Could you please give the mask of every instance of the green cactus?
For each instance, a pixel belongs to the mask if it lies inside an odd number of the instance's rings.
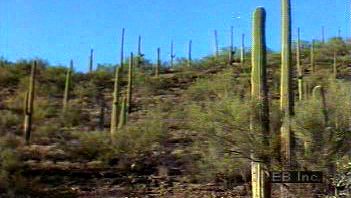
[[[312,40],[310,52],[310,56],[311,72],[314,73],[315,73],[315,59],[314,54],[315,54],[314,50],[315,52],[315,46],[314,48],[315,44],[315,42],[316,41]]]
[[[35,82],[36,77],[37,61],[34,61],[31,68],[31,73],[30,77],[29,88],[25,96],[25,101],[24,116],[25,114],[24,123],[24,127],[25,141],[28,146],[30,139],[32,127],[32,118],[33,112],[34,106],[33,108],[34,102]]]
[[[251,115],[251,129],[254,130],[253,126],[257,124],[259,129],[261,133],[262,141],[263,145],[269,147],[269,108],[267,79],[266,64],[266,52],[265,29],[265,23],[266,13],[264,8],[257,8],[254,13],[253,21],[252,46],[252,59],[251,82],[251,98],[253,105],[254,114]],[[252,174],[252,198],[263,198],[270,197],[270,187],[268,178],[265,173],[265,165],[261,162],[258,162],[253,160],[251,164]],[[259,156],[260,161],[268,162],[267,161],[264,156]],[[252,153],[252,158],[256,158]]]
[[[298,28],[297,33],[297,37],[296,54],[297,69],[298,77],[298,92],[299,100],[301,101],[303,98],[303,71],[301,63],[300,52],[300,28]]]
[[[120,66],[122,69],[123,71],[124,65],[124,40],[125,34],[125,30],[123,27],[122,31],[121,42],[121,47],[120,62]]]
[[[192,40],[189,41],[188,50],[188,59],[187,63],[188,67],[191,67],[192,63]]]
[[[142,39],[140,35],[139,34],[138,41],[138,53],[136,59],[137,59],[136,62],[136,67],[139,68],[140,68],[140,67],[142,64],[143,59],[144,55],[143,53],[142,55],[141,49],[141,45]]]
[[[242,34],[241,40],[242,38],[241,45],[241,51],[240,58],[240,62],[242,66],[243,67],[245,63],[245,42],[244,44],[245,40],[245,34]]]
[[[124,96],[122,102],[122,104],[119,117],[118,129],[123,128],[123,126],[125,126],[127,119],[127,107],[126,109],[127,102],[127,98],[128,97]]]
[[[117,132],[117,129],[119,121],[119,107],[118,109],[119,101],[119,91],[120,79],[120,75],[122,68],[123,67],[117,67],[115,73],[114,86],[113,99],[111,117],[111,123],[110,132],[112,137],[114,137]]]
[[[128,115],[131,111],[132,95],[133,88],[132,90],[133,84],[133,64],[134,60],[133,53],[131,53],[129,61],[128,77],[127,94],[127,98],[126,111]]]
[[[171,52],[170,56],[171,60],[170,65],[172,68],[174,64],[174,59],[176,56],[174,53],[174,44],[172,40],[171,42]]]
[[[161,57],[160,59],[161,53],[161,49],[159,48],[157,48],[157,61],[155,71],[155,76],[158,77],[159,77],[160,70],[161,64]]]
[[[293,139],[293,133],[291,130],[290,119],[294,114],[294,102],[292,84],[291,44],[291,19],[290,0],[282,0],[282,40],[281,71],[280,104],[280,108],[282,112],[284,117],[283,122],[281,129],[281,145],[283,161],[284,166],[290,167],[291,163],[291,159],[293,148],[292,148],[294,140]]]
[[[328,118],[328,113],[326,101],[325,92],[323,86],[319,85],[313,88],[312,93],[313,100],[317,101],[318,100],[320,99],[321,101],[321,110],[323,114],[324,118],[325,125],[326,124],[327,124],[329,119]]]
[[[219,53],[218,38],[217,30],[214,30],[214,35],[215,49],[215,57],[218,61]]]
[[[93,70],[93,54],[94,52],[92,48],[90,52],[89,65],[89,72],[92,72]]]
[[[232,65],[234,61],[234,51],[233,36],[234,32],[233,30],[233,26],[231,26],[230,37],[230,42],[229,55],[229,59],[228,61],[229,65]]]
[[[70,91],[71,86],[71,82],[73,67],[73,60],[70,61],[70,66],[67,70],[66,74],[65,87],[63,101],[63,113],[67,112],[68,106],[69,108]]]

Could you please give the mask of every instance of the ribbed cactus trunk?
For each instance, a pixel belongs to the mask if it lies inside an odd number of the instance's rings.
[[[31,73],[30,77],[29,88],[25,96],[25,100],[24,115],[25,113],[24,122],[24,129],[25,141],[27,145],[30,143],[31,132],[32,128],[32,120],[34,105],[34,99],[35,85],[36,73],[37,65],[37,61],[34,61],[31,68]]]
[[[242,66],[243,67],[245,63],[245,34],[242,34],[241,41],[241,49],[240,58],[240,62]]]
[[[253,32],[252,60],[251,83],[251,97],[253,108],[253,113],[251,116],[251,130],[260,130],[262,139],[261,140],[263,145],[268,148],[269,144],[269,115],[268,92],[267,80],[266,63],[266,53],[265,30],[265,22],[266,14],[264,8],[257,8],[253,17]],[[256,156],[252,153],[251,157],[256,160],[251,162],[252,184],[252,198],[265,198],[270,197],[270,190],[269,177],[266,173],[268,166],[268,162],[264,156]]]
[[[128,115],[131,111],[132,101],[133,83],[133,69],[134,57],[132,52],[130,55],[129,63],[128,76],[127,94],[127,102],[126,111]]]
[[[324,119],[325,124],[326,126],[329,120],[328,115],[328,111],[326,102],[326,98],[325,94],[324,87],[320,85],[313,87],[312,96],[314,101],[320,100],[321,102],[321,110],[323,114],[324,118]]]
[[[121,52],[120,57],[120,66],[122,69],[123,71],[124,65],[124,42],[125,34],[125,30],[123,27],[121,37],[121,47],[120,54]]]
[[[157,61],[155,71],[155,76],[158,77],[159,77],[160,70],[161,64],[161,49],[159,48],[157,48]]]
[[[188,46],[188,57],[187,66],[190,67],[191,67],[192,63],[192,40],[190,40]]]
[[[228,61],[229,65],[232,65],[234,61],[234,46],[233,35],[234,33],[233,26],[231,26],[230,33],[230,42],[229,55],[229,59]]]
[[[127,104],[126,106],[127,102],[127,98],[128,97],[124,96],[122,102],[122,104],[119,116],[120,116],[119,119],[118,129],[123,128],[123,125],[124,127],[127,121],[127,106],[126,108]]]
[[[139,68],[141,67],[144,54],[142,54],[141,47],[142,39],[140,35],[138,38],[138,53],[136,57],[137,61],[136,59],[136,67]]]
[[[291,19],[290,0],[282,0],[282,37],[281,74],[281,79],[280,102],[280,108],[282,112],[284,117],[283,122],[281,129],[281,141],[282,151],[283,165],[289,167],[291,164],[291,159],[293,147],[293,138],[294,136],[291,130],[290,121],[291,116],[294,114],[294,104],[292,84],[292,75],[291,52]]]
[[[218,59],[219,55],[218,39],[218,35],[217,30],[214,30],[214,35],[215,49],[215,58]]]
[[[316,69],[315,68],[315,60],[314,56],[315,52],[314,53],[315,49],[315,46],[314,48],[315,42],[316,41],[312,40],[310,52],[310,56],[311,72],[314,73],[315,73]]]
[[[111,120],[110,133],[112,138],[116,136],[115,135],[117,132],[119,120],[119,93],[120,77],[120,73],[122,69],[122,67],[119,67],[114,70],[116,70],[115,73],[114,85],[113,100],[112,105]]]
[[[67,70],[66,74],[65,85],[63,101],[63,113],[66,113],[68,109],[69,105],[70,94],[71,82],[72,78],[73,64],[73,59],[72,61],[71,59],[69,68]]]
[[[171,60],[170,62],[170,66],[173,67],[174,63],[175,54],[174,53],[174,44],[172,40],[171,42],[171,52],[170,56]]]
[[[296,57],[297,68],[298,78],[298,94],[300,102],[302,99],[303,101],[303,69],[301,64],[300,49],[301,49],[300,44],[300,28],[298,28],[297,33]]]
[[[92,72],[93,70],[93,57],[94,59],[93,54],[94,53],[93,49],[90,50],[89,65],[89,72]]]

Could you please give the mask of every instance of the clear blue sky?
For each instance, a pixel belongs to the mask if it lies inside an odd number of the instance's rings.
[[[247,46],[250,46],[251,30],[251,15],[256,6],[265,6],[267,13],[267,46],[275,50],[280,50],[280,0],[0,0],[0,56],[12,61],[37,57],[48,60],[52,64],[68,64],[70,59],[74,59],[76,68],[81,71],[87,70],[89,52],[92,47],[95,51],[95,63],[119,63],[120,33],[122,28],[126,27],[126,39],[125,54],[136,50],[138,34],[143,36],[143,50],[147,58],[153,60],[155,56],[157,47],[161,47],[163,60],[168,58],[170,42],[173,38],[175,45],[175,52],[177,57],[186,56],[188,39],[193,39],[193,56],[197,58],[213,53],[213,30],[218,29],[220,47],[228,46],[230,25],[235,27],[235,44],[239,46],[241,33],[245,33]],[[349,0],[292,0],[293,25],[294,37],[296,28],[301,27],[301,34],[303,40],[319,39],[321,35],[321,26],[325,25],[326,37],[331,37],[336,35],[340,26],[344,37],[350,35],[350,9]]]

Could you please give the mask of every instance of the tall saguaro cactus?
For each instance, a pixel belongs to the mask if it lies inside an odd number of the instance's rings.
[[[243,67],[245,63],[245,34],[242,34],[241,41],[241,47],[240,62]]]
[[[89,72],[92,72],[93,70],[93,56],[94,50],[92,49],[90,50],[89,65]]]
[[[117,132],[119,120],[119,107],[118,109],[119,101],[119,91],[120,77],[120,73],[122,69],[121,65],[120,67],[116,68],[115,74],[114,85],[113,98],[112,107],[111,118],[111,122],[110,131],[111,137],[114,137]]]
[[[218,38],[218,35],[217,30],[214,30],[214,35],[215,49],[215,56],[217,60],[219,56]]]
[[[170,66],[173,67],[175,55],[174,52],[174,44],[172,40],[171,42],[171,52],[170,57],[171,59]]]
[[[69,105],[70,93],[71,83],[73,67],[73,60],[71,60],[70,63],[70,65],[68,69],[67,68],[65,83],[65,87],[63,101],[63,113],[66,113]]]
[[[122,69],[123,71],[124,57],[124,42],[125,34],[125,30],[123,27],[121,37],[121,49],[120,54],[121,52],[120,57],[120,66]]]
[[[187,64],[189,68],[192,64],[192,40],[190,40],[188,46],[188,59]]]
[[[127,98],[126,111],[128,115],[131,111],[132,95],[133,87],[132,89],[133,83],[133,66],[134,58],[133,53],[131,53],[129,61],[128,77],[127,94]]]
[[[303,98],[303,71],[301,63],[301,59],[300,54],[301,56],[300,49],[301,49],[300,44],[300,28],[298,28],[297,33],[297,37],[296,54],[296,62],[297,66],[298,80],[298,92],[299,100],[301,101]]]
[[[121,109],[120,112],[119,116],[120,116],[119,118],[118,129],[123,128],[123,126],[125,126],[127,119],[127,106],[126,108],[127,101],[127,97],[125,96],[123,96]]]
[[[283,163],[287,166],[291,166],[291,153],[293,142],[293,136],[290,125],[290,119],[294,112],[294,104],[292,84],[292,75],[291,52],[291,19],[290,0],[282,0],[282,39],[281,72],[280,104],[280,108],[284,116],[283,125],[281,128],[281,140]]]
[[[32,118],[34,106],[34,102],[35,82],[37,65],[37,61],[34,61],[31,68],[31,73],[30,77],[29,88],[27,92],[26,91],[25,102],[24,115],[25,113],[24,122],[24,129],[25,141],[27,145],[29,144],[31,135],[32,125]]]
[[[252,60],[251,83],[251,98],[253,105],[254,113],[251,117],[251,127],[258,125],[257,128],[261,133],[262,137],[262,144],[268,147],[269,145],[268,137],[269,135],[269,114],[268,93],[266,65],[266,52],[265,29],[265,20],[266,16],[265,9],[260,7],[255,10],[253,18],[253,34],[252,41],[253,39],[252,50]],[[252,198],[265,198],[270,197],[270,187],[268,177],[265,173],[265,164],[261,162],[256,161],[252,161],[251,165],[252,179]],[[260,158],[261,161],[266,161],[261,155]],[[252,154],[252,157],[256,158],[257,157]]]
[[[234,61],[233,58],[234,60],[234,46],[233,35],[234,33],[233,26],[231,26],[230,33],[230,41],[229,56],[229,65],[232,65]]]
[[[143,53],[142,55],[141,49],[141,45],[142,39],[140,35],[139,34],[138,41],[138,53],[136,59],[137,57],[136,64],[137,64],[136,67],[138,68],[140,67],[142,63],[142,59],[144,55]]]
[[[161,64],[161,57],[160,59],[161,53],[161,49],[159,48],[157,48],[157,61],[155,71],[155,76],[158,77],[159,77],[160,70]]]

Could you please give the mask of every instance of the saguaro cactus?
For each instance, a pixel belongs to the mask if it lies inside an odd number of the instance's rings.
[[[231,26],[230,33],[230,41],[229,56],[229,61],[228,59],[229,65],[232,65],[234,61],[233,58],[234,60],[234,51],[233,36],[234,32],[233,30],[233,26]]]
[[[158,77],[159,77],[159,75],[161,64],[161,57],[160,59],[161,54],[159,53],[161,53],[161,49],[159,48],[157,48],[157,62],[155,70],[155,76]]]
[[[192,40],[190,40],[188,46],[188,59],[187,64],[189,68],[192,64]]]
[[[126,109],[127,98],[128,97],[124,96],[122,102],[123,100],[120,112],[119,119],[118,129],[123,128],[121,127],[125,126],[127,119],[127,107]]]
[[[300,44],[300,28],[298,28],[297,33],[296,53],[296,62],[297,66],[298,80],[298,90],[299,100],[301,101],[303,98],[303,71],[301,63],[300,50],[301,49]]]
[[[89,63],[89,72],[92,72],[93,70],[93,55],[94,51],[92,48],[90,52]]]
[[[281,68],[281,78],[280,101],[280,108],[284,116],[283,125],[281,128],[281,141],[283,162],[285,166],[291,166],[291,154],[293,142],[293,136],[290,125],[290,118],[294,113],[294,103],[292,85],[291,46],[291,19],[290,0],[282,0],[282,52],[281,61],[282,59]]]
[[[174,44],[172,40],[171,42],[171,52],[170,56],[171,60],[170,65],[172,68],[174,63],[174,58],[176,57],[174,53]]]
[[[132,89],[133,83],[133,64],[134,60],[133,53],[131,53],[129,61],[128,78],[127,95],[127,102],[126,111],[128,115],[131,111],[132,94],[133,88]]]
[[[269,114],[268,95],[268,91],[266,71],[266,53],[265,30],[265,18],[266,16],[264,8],[257,8],[254,13],[253,22],[253,33],[252,60],[251,83],[251,98],[253,105],[254,113],[251,117],[251,128],[257,125],[257,129],[261,131],[262,135],[262,142],[265,146],[269,147],[268,135],[269,137]],[[253,160],[251,164],[252,180],[252,198],[265,198],[270,197],[270,187],[268,177],[265,173],[265,164],[261,161],[266,161],[261,155],[258,161]],[[252,158],[257,158],[252,153]]]
[[[214,30],[214,35],[215,49],[215,56],[217,60],[219,56],[218,38],[218,35],[217,30]]]
[[[25,99],[25,105],[24,112],[25,116],[24,121],[24,127],[25,141],[28,146],[30,139],[32,127],[32,120],[34,100],[35,85],[36,71],[37,65],[37,61],[34,61],[31,68],[31,74],[30,78],[29,87],[28,91],[26,92]]]
[[[124,40],[125,34],[125,30],[123,27],[122,31],[121,42],[121,47],[120,62],[120,66],[122,69],[123,71],[124,59]]]
[[[244,44],[245,40],[245,34],[242,34],[241,40],[242,39],[241,43],[241,47],[240,62],[243,67],[245,63],[245,42]]]
[[[310,53],[310,57],[311,71],[313,73],[315,73],[315,62],[314,53],[315,49],[314,44],[315,46],[315,42],[313,39],[311,43]]]
[[[139,68],[141,66],[142,62],[142,61],[144,54],[142,54],[141,49],[141,45],[142,39],[140,35],[138,38],[138,53],[136,58],[137,58],[136,64],[137,63],[136,67]]]
[[[117,67],[115,73],[114,86],[113,97],[112,108],[111,117],[111,121],[110,132],[112,137],[114,137],[117,132],[117,129],[119,121],[119,107],[118,109],[119,101],[119,91],[120,77],[120,73],[122,69],[122,67]]]
[[[63,113],[66,113],[67,110],[69,105],[70,94],[71,82],[73,67],[73,60],[71,60],[70,63],[70,65],[68,69],[67,70],[66,74],[65,87],[63,101]]]
[[[313,88],[312,95],[313,99],[316,100],[321,99],[321,110],[323,114],[324,118],[324,121],[326,125],[328,122],[328,113],[326,101],[325,92],[323,86],[319,85]]]

